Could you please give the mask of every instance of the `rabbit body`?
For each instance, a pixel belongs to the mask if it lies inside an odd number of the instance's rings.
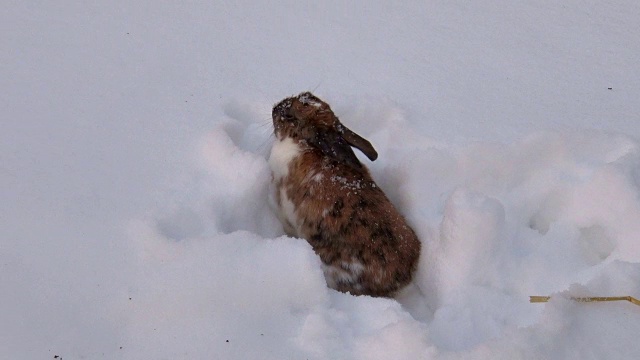
[[[350,146],[356,146],[370,158],[376,159],[377,154],[369,143],[342,125],[327,104],[309,93],[303,93],[295,97],[285,99],[274,107],[273,118],[276,138],[269,160],[272,171],[275,200],[278,215],[288,235],[306,239],[321,259],[326,280],[329,287],[356,295],[390,296],[410,282],[418,261],[421,245],[415,233],[373,180],[367,168],[358,161]]]

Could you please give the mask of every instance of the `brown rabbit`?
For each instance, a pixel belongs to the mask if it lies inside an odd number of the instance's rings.
[[[287,234],[306,239],[320,257],[328,286],[337,290],[357,295],[390,296],[410,282],[418,261],[421,244],[414,232],[378,186],[374,182],[368,170],[356,157],[351,146],[358,148],[371,160],[377,159],[377,153],[369,142],[344,126],[334,114],[328,104],[307,91],[297,96],[284,99],[274,106],[272,114],[276,140],[272,148],[269,160],[272,172],[278,215]]]

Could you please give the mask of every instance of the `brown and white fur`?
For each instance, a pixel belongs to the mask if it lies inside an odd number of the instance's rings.
[[[351,146],[358,148],[371,160],[377,159],[377,153],[369,142],[342,125],[327,104],[308,91],[297,96],[284,99],[274,106],[272,114],[276,140],[272,148],[269,161],[272,172],[278,215],[288,235],[306,239],[320,257],[328,286],[337,290],[357,295],[391,296],[410,282],[418,261],[421,244],[413,230],[373,180],[368,170],[356,157]]]

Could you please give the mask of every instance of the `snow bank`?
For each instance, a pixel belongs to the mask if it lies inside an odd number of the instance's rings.
[[[317,258],[305,241],[285,237],[268,204],[269,172],[266,161],[270,128],[259,119],[270,110],[267,104],[237,102],[226,108],[255,109],[244,113],[231,111],[206,135],[196,152],[192,179],[175,190],[173,204],[132,228],[132,240],[139,245],[140,262],[129,305],[121,310],[129,322],[124,340],[123,358],[157,357],[278,358],[284,357],[365,359],[468,358],[587,358],[605,354],[640,354],[640,349],[631,338],[638,325],[626,315],[638,311],[630,303],[576,304],[564,297],[640,294],[640,247],[637,242],[640,231],[639,144],[630,137],[593,132],[536,134],[510,144],[476,143],[466,147],[448,146],[415,131],[399,110],[387,104],[348,109],[342,120],[371,140],[381,156],[371,167],[374,176],[411,223],[425,245],[414,285],[396,300],[348,296],[326,288]],[[528,303],[528,296],[555,294],[547,305]]]

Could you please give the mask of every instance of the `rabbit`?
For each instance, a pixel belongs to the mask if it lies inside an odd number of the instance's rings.
[[[303,92],[297,96],[286,98],[274,106],[272,112],[275,140],[268,160],[272,175],[272,186],[276,211],[287,235],[306,239],[320,258],[328,287],[355,295],[366,295],[378,297],[393,297],[398,291],[411,282],[419,258],[421,243],[413,230],[374,181],[367,168],[359,161],[351,147],[357,148],[372,161],[379,155],[369,142],[343,125],[327,104],[309,92]]]

